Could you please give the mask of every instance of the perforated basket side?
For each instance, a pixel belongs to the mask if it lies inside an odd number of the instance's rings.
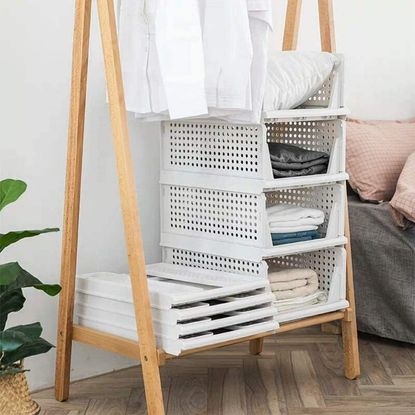
[[[245,275],[252,275],[262,277],[266,277],[267,273],[267,265],[265,261],[261,261],[257,262],[233,258],[206,253],[202,253],[184,249],[174,248],[167,248],[163,248],[163,261],[177,265],[188,266],[199,268],[228,272]]]
[[[193,187],[166,185],[162,185],[163,210],[162,215],[162,228],[164,232],[196,237],[200,237],[222,241],[227,241],[258,246],[262,246],[264,237],[262,233],[263,208],[265,197],[261,194],[243,193]]]
[[[330,75],[319,90],[304,103],[301,107],[304,108],[314,107],[333,108],[339,108],[343,106],[344,75],[344,60],[341,54],[337,56],[340,57],[340,63],[335,67]]]
[[[163,122],[162,153],[162,165],[164,170],[178,170],[186,172],[216,174],[240,177],[259,178],[263,176],[262,168],[263,164],[262,158],[263,134],[261,125],[238,125],[215,121],[188,121],[182,122]]]

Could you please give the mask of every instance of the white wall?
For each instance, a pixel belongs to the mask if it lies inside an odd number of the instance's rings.
[[[73,0],[10,0],[0,2],[0,168],[0,178],[13,177],[28,181],[28,191],[19,202],[5,209],[1,214],[0,231],[32,227],[61,226],[62,217],[73,11]],[[335,0],[338,51],[347,55],[347,79],[346,100],[354,116],[368,118],[405,118],[415,115],[415,24],[415,2],[411,0]],[[110,132],[96,17],[94,13],[92,31],[88,109],[87,114],[80,241],[79,272],[98,270],[127,271]],[[147,261],[159,260],[158,145],[159,128],[156,124],[140,126],[131,118],[130,127],[134,153]],[[60,250],[60,234],[52,234],[21,242],[1,256],[1,262],[18,259],[24,267],[47,282],[57,282],[59,274]],[[132,361],[84,346],[74,345],[73,378],[79,378],[129,365]],[[55,343],[57,300],[27,291],[29,300],[24,311],[12,319],[13,324],[40,320],[44,324],[46,338]],[[31,386],[36,389],[53,383],[54,351],[27,361]],[[304,4],[300,48],[318,49],[316,1],[306,1]],[[271,49],[278,49],[281,44],[285,1],[277,4]]]

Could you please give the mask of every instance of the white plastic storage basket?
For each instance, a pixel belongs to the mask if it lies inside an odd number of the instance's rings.
[[[281,323],[299,319],[310,316],[316,315],[347,308],[349,304],[346,299],[346,250],[342,247],[334,247],[316,251],[302,253],[274,258],[267,260],[270,273],[277,268],[311,268],[317,272],[319,279],[319,289],[325,292],[327,296],[327,301],[323,303],[312,305],[299,309],[279,312],[276,319]]]
[[[163,248],[163,260],[173,264],[198,267],[209,269],[220,270],[249,275],[256,275],[260,278],[267,278],[268,271],[272,272],[277,268],[311,268],[317,272],[319,279],[319,289],[325,292],[327,296],[327,301],[299,309],[278,312],[277,319],[280,323],[291,321],[306,317],[343,309],[349,306],[345,298],[346,252],[343,247],[332,247],[315,251],[282,256],[257,262],[240,260],[221,256],[174,248]]]
[[[338,181],[346,179],[345,166],[345,135],[344,120],[334,117],[328,117],[328,119],[312,119],[284,120],[270,119],[259,125],[235,125],[222,122],[202,121],[177,121],[164,123],[161,145],[162,149],[162,160],[161,183],[180,184],[195,186],[210,187],[215,184],[225,190],[232,190],[258,191],[289,186]],[[327,173],[307,176],[274,179],[271,166],[268,142],[290,144],[309,150],[323,151],[331,155]],[[244,179],[255,179],[250,182]]]
[[[308,251],[345,243],[344,228],[345,184],[334,183],[321,186],[298,187],[257,194],[210,189],[171,185],[162,185],[161,210],[161,246],[173,247],[258,262],[263,258],[298,252]],[[282,203],[305,207],[318,208],[324,212],[325,220],[319,229],[322,234],[322,238],[304,242],[273,246],[265,207]]]

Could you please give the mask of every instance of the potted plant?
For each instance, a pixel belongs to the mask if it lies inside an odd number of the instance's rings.
[[[31,399],[23,366],[23,359],[49,351],[54,346],[41,337],[42,329],[40,322],[6,328],[7,319],[9,314],[21,310],[26,300],[23,294],[23,289],[31,287],[42,291],[51,296],[57,295],[60,291],[61,287],[57,285],[44,284],[20,266],[18,262],[0,263],[0,414],[15,415],[37,414],[40,410],[38,404]],[[7,179],[0,182],[0,211],[8,205],[16,201],[26,190],[26,184],[19,180]],[[0,253],[9,246],[25,238],[33,237],[41,234],[58,231],[57,227],[38,230],[11,231],[0,235]]]

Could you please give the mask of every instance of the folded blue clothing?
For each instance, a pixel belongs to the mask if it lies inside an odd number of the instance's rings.
[[[273,240],[284,240],[288,238],[310,237],[314,238],[318,238],[321,236],[319,231],[315,230],[311,230],[307,231],[292,232],[280,233],[271,233],[271,236]]]
[[[310,236],[303,236],[305,237],[289,238],[277,240],[272,240],[273,245],[280,245],[294,243],[296,242],[309,241],[317,238],[313,238]]]

